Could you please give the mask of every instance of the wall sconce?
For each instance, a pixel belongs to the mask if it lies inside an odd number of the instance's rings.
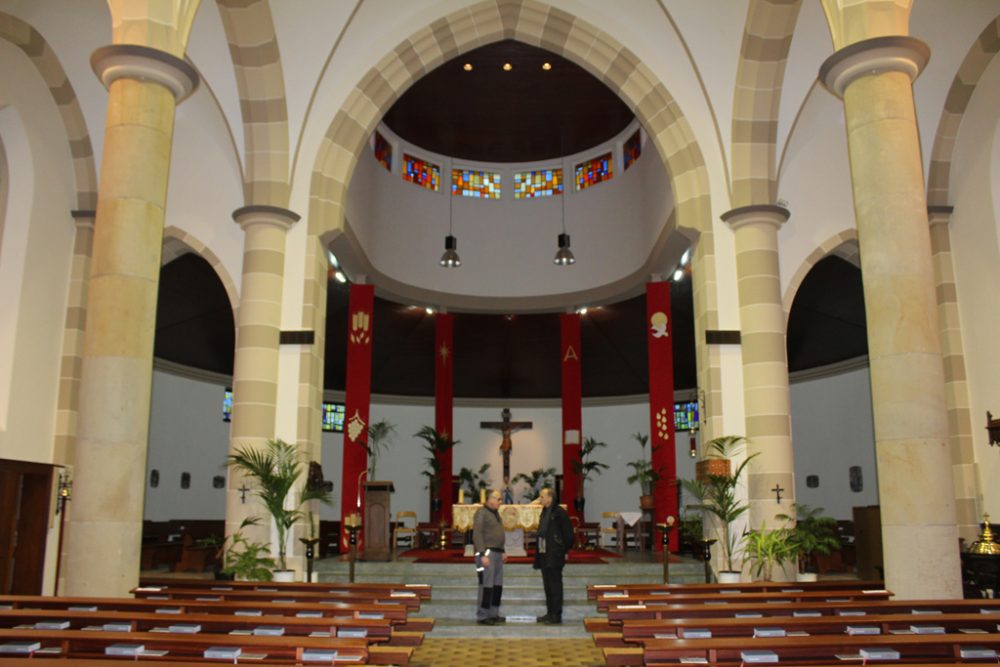
[[[69,471],[59,473],[57,503],[55,513],[60,514],[65,508],[66,503],[72,499],[72,481]]]
[[[1000,446],[1000,419],[994,419],[989,411],[987,411],[987,423],[986,428],[988,432],[990,446],[995,445]]]

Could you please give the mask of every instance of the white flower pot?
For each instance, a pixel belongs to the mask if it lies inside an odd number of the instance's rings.
[[[273,573],[273,581],[278,582],[295,582],[295,570],[275,570]]]
[[[796,575],[796,582],[816,582],[818,579],[818,574],[811,572],[798,572]]]
[[[741,583],[742,579],[742,573],[738,571],[718,571],[718,582],[721,584],[734,584]]]

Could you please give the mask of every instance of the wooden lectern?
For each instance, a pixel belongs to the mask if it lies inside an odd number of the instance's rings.
[[[362,559],[366,561],[389,561],[392,555],[391,540],[391,494],[395,492],[392,481],[370,481],[365,483],[364,528],[364,550]]]

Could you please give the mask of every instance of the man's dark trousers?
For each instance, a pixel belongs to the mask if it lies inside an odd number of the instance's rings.
[[[547,612],[550,618],[561,619],[563,604],[563,585],[562,574],[563,566],[557,567],[542,567],[541,572],[546,600]]]

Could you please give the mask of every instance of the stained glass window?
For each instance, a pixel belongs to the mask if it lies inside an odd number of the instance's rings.
[[[633,135],[626,140],[623,147],[623,154],[624,170],[626,170],[641,156],[641,142],[640,131],[637,129]]]
[[[460,169],[452,169],[452,184],[451,188],[453,196],[459,196],[488,199],[500,199],[500,185],[501,173]]]
[[[338,403],[330,403],[324,402],[322,413],[323,418],[322,427],[323,431],[343,432],[345,409],[345,405]]]
[[[575,184],[578,191],[604,181],[611,180],[613,173],[612,155],[610,152],[582,163],[575,165]]]
[[[376,159],[386,170],[391,171],[392,167],[392,146],[377,130],[374,135],[374,155]]]
[[[699,425],[699,417],[698,413],[699,407],[698,402],[692,401],[693,402],[674,403],[674,409],[675,431],[688,431],[697,430]]]
[[[233,408],[233,393],[232,389],[227,387],[224,391],[223,406],[222,405],[223,419],[226,422],[230,422]]]
[[[439,166],[404,153],[403,159],[404,167],[402,175],[404,180],[414,183],[431,190],[435,191],[439,191],[440,187],[440,168]]]
[[[559,195],[563,194],[563,169],[547,169],[535,171],[519,172],[514,173],[514,199],[522,199]]]

